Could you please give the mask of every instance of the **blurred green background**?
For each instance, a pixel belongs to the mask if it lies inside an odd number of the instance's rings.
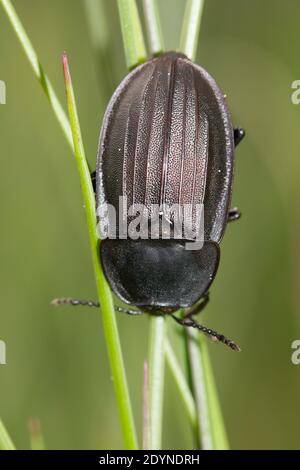
[[[246,128],[247,136],[237,151],[233,205],[238,205],[244,215],[239,222],[229,226],[222,244],[221,267],[211,291],[211,302],[203,316],[203,322],[237,340],[244,351],[236,355],[221,345],[210,344],[210,350],[231,447],[235,449],[271,448],[300,448],[299,426],[300,410],[300,366],[291,364],[292,340],[300,339],[299,292],[300,268],[299,236],[300,158],[300,107],[291,103],[291,82],[300,78],[299,45],[300,0],[258,0],[208,0],[205,5],[197,61],[210,72],[227,95],[234,123]],[[1,7],[0,9],[0,77],[7,85],[7,104],[0,106],[1,181],[0,188],[1,212],[0,277],[1,294],[0,337],[7,345],[7,365],[0,365],[0,414],[18,448],[29,448],[27,422],[30,415],[41,419],[47,449],[122,448],[122,441],[100,317],[96,311],[69,308],[55,309],[49,305],[51,298],[61,296],[96,297],[83,207],[74,159]],[[14,4],[29,34],[61,100],[65,102],[60,56],[63,50],[68,51],[86,149],[90,164],[94,168],[98,136],[104,110],[111,93],[126,73],[116,0],[104,0],[106,16],[100,25],[104,40],[104,55],[94,49],[83,0],[15,0]],[[147,353],[148,319],[118,316],[118,320],[136,418],[140,431],[142,418],[142,366]],[[184,449],[192,446],[191,432],[171,377],[166,375],[163,447]],[[158,0],[167,48],[177,48],[185,0]]]

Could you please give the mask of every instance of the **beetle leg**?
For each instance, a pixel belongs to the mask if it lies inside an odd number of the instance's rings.
[[[92,172],[91,171],[90,178],[91,176],[92,185],[95,193],[96,191],[96,170]]]
[[[70,298],[57,298],[53,300],[52,300],[51,304],[57,306],[61,305],[82,306],[95,307],[99,308],[100,306],[99,302],[97,301],[85,300]],[[124,313],[130,315],[141,315],[145,313],[139,310],[123,308],[124,307],[115,306],[115,311],[119,313]]]
[[[241,212],[237,209],[239,208],[235,207],[231,209],[230,208],[228,215],[228,222],[236,221],[236,220],[240,219],[241,215]]]
[[[222,334],[221,334],[216,331],[199,324],[196,321],[189,317],[179,318],[172,314],[172,318],[178,323],[182,325],[187,327],[191,327],[197,329],[207,335],[211,340],[223,343],[235,351],[241,351],[240,347],[233,341]]]
[[[204,294],[199,303],[198,303],[190,309],[187,309],[185,312],[184,318],[190,318],[193,316],[198,314],[205,308],[209,301],[209,292],[205,293],[207,294]]]
[[[234,128],[234,143],[236,147],[241,141],[242,141],[245,136],[245,130],[241,128],[237,127],[239,128]]]

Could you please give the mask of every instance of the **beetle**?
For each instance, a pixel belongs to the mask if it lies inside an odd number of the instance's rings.
[[[152,206],[159,206],[159,217],[166,219],[170,226],[170,238],[165,240],[161,231],[155,239],[148,238],[124,239],[117,221],[116,237],[106,237],[99,245],[99,255],[105,276],[114,293],[126,304],[133,305],[139,309],[116,309],[131,314],[145,313],[170,315],[180,324],[201,330],[213,339],[224,343],[234,350],[239,350],[239,346],[227,337],[197,323],[193,317],[203,309],[209,300],[208,292],[218,269],[220,254],[220,245],[227,223],[240,217],[238,209],[230,209],[234,163],[234,149],[246,134],[242,128],[233,128],[225,97],[215,81],[206,70],[190,61],[183,53],[167,52],[138,66],[125,77],[114,93],[106,110],[100,135],[97,158],[96,171],[93,176],[95,187],[98,218],[101,222],[98,209],[107,203],[116,210],[116,220],[120,220],[120,198],[126,198],[126,208],[141,205],[148,210],[146,219],[149,223]],[[203,231],[203,245],[201,249],[185,249],[188,237],[178,238],[174,230],[174,217],[166,216],[165,206],[189,204],[192,208],[191,217],[192,225],[196,223],[195,206],[203,205],[204,224]],[[59,299],[56,303],[98,305],[98,303],[71,299]],[[186,312],[182,319],[173,314],[181,308]],[[127,229],[131,219],[127,215],[126,224]]]

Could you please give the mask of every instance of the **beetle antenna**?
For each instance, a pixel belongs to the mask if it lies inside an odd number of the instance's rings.
[[[86,300],[71,298],[56,298],[51,301],[51,304],[55,306],[67,305],[76,306],[84,306],[100,308],[100,304],[98,301]],[[130,315],[141,315],[145,313],[141,311],[133,309],[129,309],[117,306],[114,306],[116,312],[120,313],[124,313]]]
[[[179,318],[172,314],[172,318],[178,323],[182,325],[187,327],[191,327],[197,329],[201,331],[205,334],[213,341],[221,342],[231,348],[232,350],[240,352],[241,348],[233,341],[222,334],[221,334],[216,331],[206,327],[198,323],[191,318],[182,318],[184,319]]]

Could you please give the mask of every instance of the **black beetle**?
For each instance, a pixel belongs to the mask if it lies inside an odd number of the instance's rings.
[[[100,136],[95,176],[96,200],[97,208],[107,203],[115,208],[118,221],[120,215],[119,198],[125,195],[128,207],[141,204],[147,209],[156,204],[161,208],[175,204],[204,205],[204,244],[200,250],[186,250],[186,239],[179,239],[172,233],[169,239],[163,239],[162,234],[156,239],[122,239],[118,225],[116,237],[103,240],[100,245],[100,258],[105,275],[114,293],[124,302],[152,314],[170,314],[181,324],[198,328],[213,339],[221,341],[235,350],[239,350],[238,346],[226,337],[195,322],[192,317],[204,307],[208,300],[208,290],[217,272],[220,252],[219,245],[228,221],[238,219],[240,214],[236,209],[230,210],[234,160],[234,148],[245,135],[242,129],[233,129],[225,98],[215,81],[204,69],[190,61],[185,55],[175,52],[168,52],[139,66],[126,76],[113,95],[106,111]],[[98,303],[68,299],[56,302],[93,305]],[[181,307],[187,310],[184,318],[177,318],[172,314]],[[138,314],[139,310],[128,310],[127,313]],[[171,228],[175,220],[169,220]]]

